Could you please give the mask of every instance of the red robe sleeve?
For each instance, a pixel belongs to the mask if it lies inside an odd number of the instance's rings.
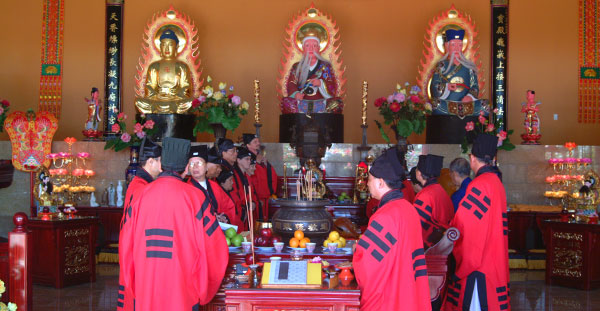
[[[126,286],[125,280],[126,276],[132,272],[132,253],[133,249],[131,247],[127,248],[122,246],[131,245],[127,243],[119,243],[119,284],[117,306],[117,310],[123,310],[127,311],[134,310],[134,297],[133,290],[131,287],[131,274],[128,282],[129,286]],[[128,224],[128,220],[131,220],[132,216],[132,204],[134,199],[141,189],[149,183],[142,178],[135,176],[128,186],[125,197],[124,206],[124,211],[121,222],[121,229],[119,239],[119,241],[127,241],[132,239],[131,223]]]
[[[419,214],[422,228],[422,238],[427,249],[428,248],[435,244],[441,236],[439,235],[447,229],[454,214],[454,209],[451,201],[448,195],[442,187],[436,183],[427,186],[416,195],[413,205]]]
[[[359,240],[353,258],[353,264],[357,282],[361,291],[361,310],[431,310],[427,270],[418,216],[412,206],[405,200],[399,199],[387,203],[379,209],[375,213],[370,219],[368,228]]]
[[[233,201],[224,191],[218,184],[217,182],[211,180],[207,180],[211,183],[211,188],[213,192],[218,203],[218,213],[224,213],[229,219],[232,224],[237,225],[232,222],[235,220],[236,214],[236,210],[235,205]]]
[[[402,190],[405,200],[412,204],[414,201],[415,197],[415,193],[414,189],[412,185],[412,182],[407,179],[402,182],[404,186],[404,187]]]

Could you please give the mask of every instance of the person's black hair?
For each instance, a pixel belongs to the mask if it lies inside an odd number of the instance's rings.
[[[490,165],[493,166],[494,164],[494,159],[487,156],[485,158],[481,158],[476,156],[474,156],[475,158],[486,165]]]
[[[403,184],[401,179],[396,179],[392,180],[388,179],[383,179],[383,180],[388,187],[392,189],[402,189],[404,188],[404,184]]]

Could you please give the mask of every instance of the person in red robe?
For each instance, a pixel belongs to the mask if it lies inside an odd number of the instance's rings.
[[[416,172],[416,179],[425,186],[416,196],[413,204],[417,211],[421,219],[423,241],[426,249],[434,245],[442,238],[443,234],[448,227],[454,215],[454,208],[451,200],[444,188],[436,181],[440,174],[443,162],[443,157],[435,155],[429,154],[419,156],[419,160]]]
[[[397,157],[396,150],[392,149],[387,151],[374,162],[370,170],[368,185],[371,195],[375,198],[381,200],[379,207],[374,213],[369,222],[368,228],[359,240],[353,258],[353,264],[357,282],[361,291],[361,303],[360,310],[431,310],[428,276],[421,234],[421,228],[418,214],[411,204],[404,199],[401,189],[404,170]]]
[[[200,305],[208,303],[214,297],[223,279],[228,261],[228,249],[224,235],[216,219],[210,211],[210,200],[192,186],[185,183],[181,177],[186,167],[190,144],[188,140],[167,137],[163,141],[163,151],[161,157],[162,172],[157,179],[142,189],[132,203],[132,213],[128,221],[122,226],[119,250],[119,257],[124,273],[124,286],[133,290],[136,310],[155,310],[159,309],[178,310],[199,310]]]
[[[128,185],[125,197],[124,211],[121,222],[121,228],[127,220],[131,216],[132,210],[131,204],[141,189],[158,177],[161,171],[161,164],[160,164],[162,148],[144,136],[140,147],[139,154],[140,167],[136,173],[136,175]],[[134,310],[133,293],[131,288],[125,288],[124,283],[124,274],[120,266],[119,281],[119,285],[117,305],[117,310],[123,310],[127,311]]]
[[[244,203],[248,202],[249,207],[253,214],[254,220],[262,219],[262,210],[257,208],[259,206],[258,195],[256,191],[257,186],[252,178],[255,172],[256,162],[256,157],[247,148],[241,147],[238,150],[237,162],[234,168],[242,183],[242,189],[238,189],[238,194]],[[247,219],[243,220],[247,223]]]
[[[499,170],[494,164],[494,159],[496,155],[498,138],[490,135],[480,134],[475,138],[470,157],[470,166],[476,176],[467,188],[465,196],[461,201],[451,225],[459,230],[460,238],[455,242],[453,254],[456,259],[456,270],[449,283],[443,307],[444,310],[510,310],[510,294],[508,256],[508,232],[506,195]]]
[[[245,223],[246,216],[244,195],[243,188],[243,183],[240,176],[234,168],[237,164],[237,158],[238,152],[232,140],[228,139],[218,139],[215,145],[217,154],[222,160],[222,169],[227,170],[233,173],[233,188],[229,194],[232,199],[233,199],[236,210],[235,216],[236,220],[231,222],[235,223],[244,224],[238,228],[238,232],[247,230]]]
[[[216,151],[216,147],[212,146],[208,151],[207,163],[207,167],[206,178],[212,180],[216,180],[217,176],[218,177],[222,170],[222,165],[223,161]]]
[[[235,206],[232,199],[224,192],[216,181],[207,179],[208,160],[209,156],[208,149],[206,145],[191,146],[187,170],[192,177],[188,179],[188,183],[199,189],[210,200],[211,206],[211,211],[217,218],[220,222],[233,224],[240,227],[240,223],[236,223],[235,210]]]
[[[261,151],[261,145],[260,138],[254,134],[245,133],[243,136],[243,142],[247,149],[256,156],[256,171],[251,177],[252,183],[256,185],[256,190],[258,197],[259,204],[261,209],[260,213],[262,221],[268,221],[269,215],[269,199],[276,195],[278,176],[273,167],[267,160],[263,153]]]

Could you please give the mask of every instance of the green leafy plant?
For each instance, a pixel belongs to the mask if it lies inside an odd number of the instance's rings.
[[[4,122],[8,113],[10,104],[8,100],[1,100],[0,103],[0,132],[3,132]]]
[[[146,136],[155,134],[158,130],[153,120],[146,120],[146,116],[142,114],[141,120],[134,125],[134,134],[132,135],[126,132],[126,125],[125,121],[128,116],[121,112],[117,117],[117,123],[112,125],[112,132],[121,134],[116,138],[111,140],[107,140],[104,149],[112,149],[117,152],[126,148],[134,146],[140,146],[142,139]]]
[[[409,85],[407,82],[403,88],[399,83],[395,92],[387,97],[382,97],[375,100],[374,104],[378,109],[380,114],[383,116],[385,125],[390,126],[396,135],[402,137],[407,137],[414,133],[421,134],[425,130],[426,122],[426,117],[432,110],[431,104],[425,101],[418,86],[412,86],[408,92],[406,89]],[[390,138],[386,133],[383,126],[379,121],[375,120],[383,139],[390,144]]]
[[[227,83],[220,82],[217,91],[210,85],[205,86],[200,97],[196,98],[192,103],[192,112],[197,113],[196,122],[193,133],[195,135],[200,132],[214,133],[210,124],[215,123],[220,123],[228,130],[235,130],[240,124],[242,115],[246,115],[250,106],[246,101],[242,102],[241,98],[233,93],[234,88],[231,86],[227,89]],[[209,75],[207,79],[208,83],[213,82]]]
[[[500,127],[500,121],[497,116],[498,109],[494,109],[486,118],[482,110],[476,122],[471,121],[467,123],[465,127],[466,133],[461,144],[462,153],[467,153],[469,149],[469,144],[467,136],[475,137],[477,134],[482,133],[489,135],[496,136],[499,138],[498,143],[498,149],[509,151],[515,149],[515,145],[511,143],[509,136],[513,133],[512,129],[507,132],[503,130],[497,131]]]

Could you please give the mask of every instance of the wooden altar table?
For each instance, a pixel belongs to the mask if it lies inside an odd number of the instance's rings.
[[[32,231],[33,257],[32,271],[34,283],[53,286],[57,288],[96,281],[94,245],[96,241],[98,218],[94,217],[79,217],[74,219],[44,221],[39,218],[33,218],[29,221],[28,228]]]
[[[546,283],[550,285],[557,285],[587,290],[600,287],[600,225],[596,224],[585,224],[554,221],[544,221],[547,259],[546,268]]]

